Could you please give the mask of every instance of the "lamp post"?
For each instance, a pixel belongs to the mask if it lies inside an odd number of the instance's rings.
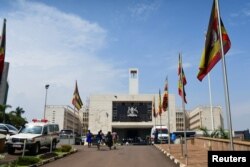
[[[45,99],[44,112],[44,117],[43,118],[45,119],[46,106],[47,104],[46,105],[47,101],[47,91],[49,87],[49,84],[46,84],[45,87],[46,92],[45,95]]]

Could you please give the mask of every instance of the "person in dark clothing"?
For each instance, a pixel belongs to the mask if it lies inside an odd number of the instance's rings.
[[[100,149],[100,145],[102,141],[102,135],[100,130],[96,136],[97,145],[98,151]]]
[[[157,144],[158,142],[158,130],[156,128],[154,135],[154,144]]]
[[[109,131],[106,136],[106,144],[109,148],[111,151],[111,147],[113,146],[113,140],[111,132]]]

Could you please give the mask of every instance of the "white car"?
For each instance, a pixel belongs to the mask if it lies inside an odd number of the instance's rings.
[[[59,126],[58,124],[54,124],[48,123],[45,121],[38,121],[34,120],[33,122],[27,124],[20,130],[18,134],[10,136],[6,142],[9,155],[14,153],[16,149],[21,150],[25,147],[25,149],[27,149],[33,154],[38,154],[40,150],[41,147],[45,146],[50,147],[51,145],[53,150],[55,149],[57,144],[59,141]]]

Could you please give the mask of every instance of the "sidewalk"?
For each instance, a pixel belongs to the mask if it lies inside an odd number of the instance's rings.
[[[207,159],[208,153],[207,149],[203,148],[203,146],[190,145],[192,144],[188,143],[188,144],[188,167],[203,167],[208,166]],[[184,167],[186,166],[186,162],[185,157],[182,156],[181,145],[182,144],[171,144],[170,147],[170,151],[169,149],[169,145],[167,144],[156,144],[155,146],[159,149],[172,159],[177,163],[180,163],[180,167]],[[185,144],[182,146],[184,147],[183,149],[185,150]]]

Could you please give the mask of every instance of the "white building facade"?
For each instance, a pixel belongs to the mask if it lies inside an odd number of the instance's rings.
[[[81,134],[82,132],[82,114],[75,110],[71,107],[66,105],[47,105],[46,107],[45,114],[45,118],[51,123],[55,123],[59,124],[59,126],[60,130],[65,129],[73,130],[73,131],[78,133]]]
[[[199,128],[204,127],[205,127],[209,130],[214,130],[219,128],[220,127],[224,128],[222,109],[220,106],[215,106],[211,108],[212,107],[206,106],[201,106],[196,108],[189,113],[189,124],[190,130],[199,130]],[[213,126],[212,124],[213,121]]]
[[[129,70],[129,94],[121,94],[99,95],[91,95],[89,101],[90,101],[89,108],[89,129],[92,133],[96,134],[101,129],[105,135],[108,131],[117,132],[121,139],[124,138],[129,138],[140,137],[145,138],[150,135],[151,128],[155,125],[160,125],[168,126],[167,112],[162,112],[161,118],[159,115],[155,118],[153,117],[152,106],[152,101],[155,96],[155,105],[156,111],[158,110],[159,98],[159,94],[138,94],[139,89],[138,86],[138,70],[134,68]],[[175,121],[175,95],[169,95],[170,126],[171,131],[176,129]],[[163,95],[160,96],[163,97]]]

